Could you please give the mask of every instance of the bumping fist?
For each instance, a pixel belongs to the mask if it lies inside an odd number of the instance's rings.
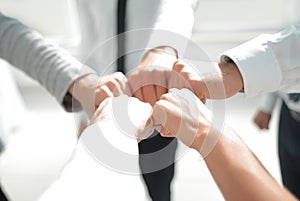
[[[129,88],[127,85],[127,79],[124,75],[124,74],[120,72],[116,72],[106,76],[99,78],[96,88],[95,93],[95,100],[94,105],[96,110],[97,109],[101,102],[107,98],[110,97],[114,97],[119,96],[125,94],[130,94]]]
[[[132,72],[128,78],[128,83],[130,87],[133,96],[144,102],[151,103],[149,104],[154,105],[156,101],[160,99],[161,95],[162,95],[168,92],[168,80],[172,71],[173,64],[177,59],[173,51],[173,55],[164,48],[168,47],[159,47],[149,51],[147,53],[142,61],[136,69],[136,70]]]
[[[154,126],[160,131],[162,136],[167,137],[176,137],[180,139],[184,144],[199,151],[200,151],[202,145],[205,138],[208,134],[210,129],[211,123],[211,113],[197,97],[190,90],[186,89],[171,89],[170,92],[162,96],[160,100],[153,106],[153,112],[152,117]]]
[[[152,111],[152,106],[148,103],[142,102],[136,98],[125,95],[121,95],[117,97],[110,97],[105,99],[100,105],[97,109],[91,123],[92,124],[99,122],[107,126],[102,126],[102,128],[105,132],[106,128],[108,133],[114,128],[118,128],[123,134],[129,137],[135,138],[139,141],[143,139],[147,138],[151,135],[154,130],[151,123],[147,120],[151,117]]]

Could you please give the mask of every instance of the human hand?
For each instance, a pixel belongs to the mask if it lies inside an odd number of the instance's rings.
[[[128,83],[130,87],[133,96],[144,102],[150,103],[152,106],[160,98],[162,94],[167,93],[168,89],[168,83],[169,75],[171,71],[173,64],[176,60],[176,56],[168,51],[169,49],[166,47],[159,47],[149,51],[134,72],[132,72],[128,78]]]
[[[160,132],[162,136],[167,137],[176,137],[180,139],[183,143],[189,147],[196,149],[201,155],[206,155],[207,151],[209,147],[204,148],[205,143],[204,142],[208,135],[211,134],[213,130],[211,121],[212,117],[211,113],[206,107],[190,90],[186,89],[178,90],[180,89],[171,89],[169,93],[163,95],[159,101],[154,104],[153,108],[153,112],[152,116],[153,124]],[[208,147],[210,142],[214,142],[217,138],[206,141],[209,143],[207,145]],[[213,138],[215,136],[209,136]]]
[[[152,123],[148,121],[152,113],[152,106],[148,103],[142,102],[136,98],[132,97],[128,97],[127,95],[122,95],[117,97],[110,97],[104,100],[97,109],[91,121],[91,124],[97,123],[101,123],[103,125],[107,125],[107,129],[110,130],[113,128],[119,129],[123,134],[134,137],[139,141],[146,138],[151,135],[154,130],[152,126]]]
[[[207,66],[205,70],[203,70],[207,72],[201,72],[198,70],[181,61],[176,61],[173,66],[173,71],[178,74],[177,78],[174,76],[172,76],[170,86],[174,85],[177,89],[176,84],[172,84],[179,79],[185,79],[188,84],[188,88],[192,90],[203,103],[207,99],[222,99],[227,98],[232,96],[241,90],[243,86],[243,83],[241,75],[237,67],[232,63],[222,63],[218,64],[214,63],[206,63],[211,66]]]
[[[98,75],[92,74],[88,75],[81,78],[74,82],[69,89],[69,91],[80,103],[83,109],[87,114],[90,119],[96,110],[103,100],[109,97],[118,96],[122,94],[130,94],[129,89],[127,85],[127,79],[121,72],[117,72],[101,77],[96,76]]]
[[[261,111],[258,111],[254,118],[254,120],[253,120],[256,125],[261,129],[269,129],[269,123],[271,118],[271,114]]]

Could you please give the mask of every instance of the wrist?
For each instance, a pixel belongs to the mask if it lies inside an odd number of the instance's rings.
[[[147,66],[152,65],[152,66],[156,65],[158,66],[172,68],[174,62],[177,60],[178,56],[177,50],[171,47],[167,46],[159,46],[161,47],[156,47],[148,51],[144,56],[141,63],[143,67],[144,66]]]
[[[86,100],[90,98],[94,98],[95,92],[95,91],[97,84],[98,76],[95,74],[88,74],[76,80],[69,88],[68,92],[77,100],[83,105],[83,104]]]
[[[243,90],[243,80],[240,72],[238,68],[234,62],[229,62],[223,61],[219,63],[219,67],[221,72],[222,79],[225,91],[225,97],[223,98],[227,98],[230,97]]]
[[[144,55],[143,60],[149,55],[147,54],[168,54],[174,56],[177,61],[178,57],[178,51],[174,48],[170,46],[159,46],[151,49]]]
[[[209,153],[213,150],[217,143],[221,135],[222,134],[211,126],[203,129],[198,129],[200,130],[194,142],[195,142],[195,146],[194,149],[196,149],[203,158],[204,158],[209,155]]]

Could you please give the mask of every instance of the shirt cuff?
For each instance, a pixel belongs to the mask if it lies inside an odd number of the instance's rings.
[[[65,73],[67,74],[67,77],[64,79],[60,79],[66,82],[64,83],[66,84],[60,83],[61,90],[58,90],[58,94],[56,95],[58,102],[60,102],[64,108],[67,112],[76,112],[81,110],[82,108],[78,100],[75,99],[68,91],[68,90],[72,83],[73,83],[77,80],[87,75],[92,74],[96,74],[96,72],[88,66],[82,65],[79,71],[74,68],[70,68],[69,73]]]
[[[263,94],[260,100],[259,106],[259,110],[269,114],[271,114],[275,106],[278,96],[277,96],[276,92],[272,92],[274,93],[269,93]]]
[[[224,61],[224,57],[227,56],[232,59],[239,69],[243,79],[244,85],[244,91],[246,96],[254,96],[265,92],[277,90],[280,86],[280,83],[282,79],[282,75],[280,66],[270,46],[269,47],[267,41],[264,36],[260,36],[241,45],[232,49],[226,50],[221,56],[221,61]]]

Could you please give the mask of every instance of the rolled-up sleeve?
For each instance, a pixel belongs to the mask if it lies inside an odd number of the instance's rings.
[[[67,52],[58,46],[46,40],[38,33],[27,27],[15,19],[4,16],[0,12],[0,57],[18,68],[34,79],[38,81],[41,85],[45,86],[48,91],[55,96],[58,102],[62,104],[64,99],[71,84],[77,79],[87,74],[94,73],[90,68],[84,66]],[[73,108],[71,107],[65,105],[65,108]]]
[[[243,78],[245,95],[252,96],[266,92],[273,91],[280,89],[288,92],[300,90],[300,40],[299,35],[300,29],[300,25],[295,25],[275,34],[267,34],[261,35],[241,45],[226,51],[221,55],[221,61],[226,56],[230,57],[238,67]]]

